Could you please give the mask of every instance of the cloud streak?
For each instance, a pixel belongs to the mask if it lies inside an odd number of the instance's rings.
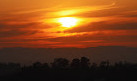
[[[107,21],[93,22],[90,23],[82,26],[75,27],[71,29],[66,30],[65,32],[73,33],[76,32],[86,32],[97,31],[112,30],[137,30],[137,21],[132,21],[134,22],[130,21],[124,21],[126,20],[120,21],[117,19],[118,20],[115,20],[111,21],[113,20],[109,21],[110,20]]]

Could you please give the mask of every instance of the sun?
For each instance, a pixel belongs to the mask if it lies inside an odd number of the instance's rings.
[[[78,19],[73,17],[61,17],[63,18],[59,18],[58,22],[64,27],[71,28],[69,27],[73,27],[77,25]]]

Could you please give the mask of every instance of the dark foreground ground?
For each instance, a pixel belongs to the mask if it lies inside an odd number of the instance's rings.
[[[69,62],[67,59],[63,58],[59,58],[55,59],[53,63],[50,64],[37,62],[30,66],[25,66],[21,67],[20,64],[11,63],[7,64],[0,63],[0,81],[137,81],[137,64],[133,64],[125,62],[120,62],[113,64],[115,65],[111,65],[110,66],[109,61],[103,61],[99,64],[98,65],[95,63],[89,63],[89,59],[85,57],[80,58],[82,59],[77,59],[77,58],[72,60],[72,62]]]

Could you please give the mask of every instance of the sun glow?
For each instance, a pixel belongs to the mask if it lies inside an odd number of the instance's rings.
[[[64,18],[59,18],[58,22],[62,24],[63,27],[67,27],[68,28],[73,27],[77,25],[78,19],[73,17],[62,17]]]

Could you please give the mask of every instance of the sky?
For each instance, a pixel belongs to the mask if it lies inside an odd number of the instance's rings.
[[[11,47],[21,47],[42,48],[51,48],[70,47],[74,47],[83,48],[87,47],[106,46],[122,46],[137,47],[137,0],[0,0],[0,48]],[[70,27],[64,27],[63,25],[66,20],[66,19],[61,22],[59,22],[60,20],[66,18],[70,18],[70,23],[74,22],[73,19],[77,21],[74,26]]]

